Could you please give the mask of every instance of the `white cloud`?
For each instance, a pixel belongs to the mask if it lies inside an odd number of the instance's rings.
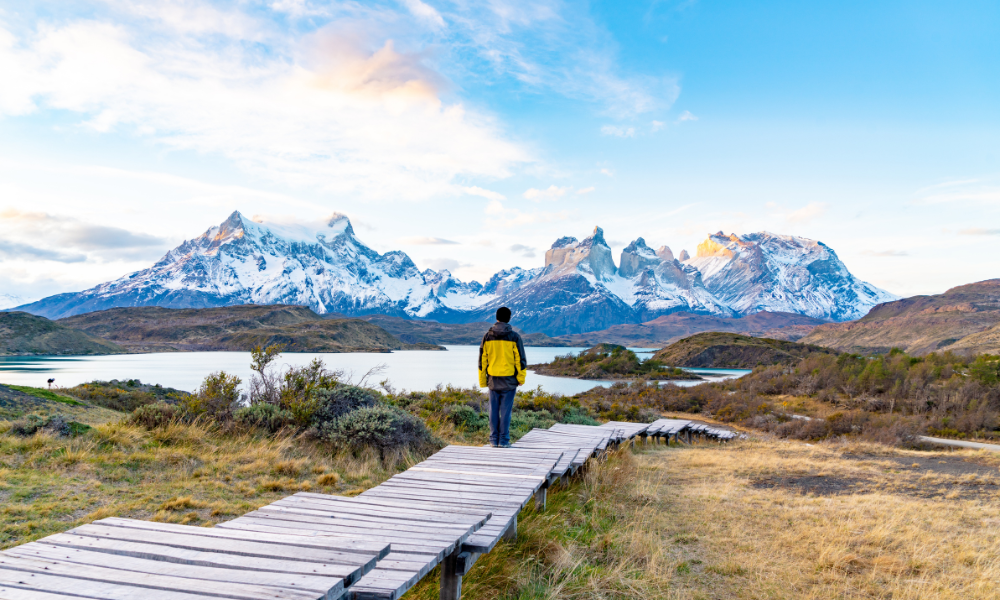
[[[472,186],[470,187],[463,187],[462,191],[470,195],[482,197],[488,199],[501,201],[506,200],[506,196],[497,192],[476,186]]]
[[[572,189],[571,187],[558,187],[554,185],[550,185],[548,188],[541,190],[534,188],[530,188],[523,193],[524,198],[537,202],[539,202],[544,199],[556,200],[564,195]]]
[[[966,202],[978,204],[1000,204],[1000,187],[977,179],[950,181],[925,188],[918,191],[920,198],[919,202],[923,204],[936,204],[958,202]]]
[[[606,125],[601,128],[601,133],[606,136],[623,137],[621,138],[630,137],[628,138],[635,137],[636,130],[632,127],[625,128],[611,125]]]
[[[490,216],[488,221],[491,225],[496,224],[505,227],[519,226],[565,220],[569,218],[569,211],[549,212],[539,211],[523,212],[516,208],[512,209],[504,207],[502,203],[496,200],[491,200],[485,208],[485,213]]]
[[[597,189],[596,188],[592,186],[590,187],[580,189],[575,192],[578,195],[583,195],[588,194],[595,191]]]
[[[984,236],[991,236],[1000,235],[1000,229],[974,228],[968,228],[958,231],[959,235]]]
[[[827,206],[825,203],[817,202],[810,202],[809,204],[801,208],[786,214],[784,217],[788,223],[797,224],[809,222],[821,216],[826,212]]]
[[[409,10],[411,14],[438,27],[444,27],[445,22],[441,15],[437,10],[420,0],[401,0],[402,4]]]
[[[406,237],[399,239],[399,242],[403,244],[414,245],[457,245],[458,242],[436,237]]]
[[[890,250],[876,251],[869,250],[861,252],[862,255],[876,257],[906,257],[910,255],[907,251],[895,250]]]
[[[679,124],[680,123],[688,121],[697,121],[698,117],[686,110],[684,110],[675,122]]]
[[[453,272],[460,269],[474,266],[467,263],[463,263],[457,260],[450,258],[437,258],[435,259],[429,259],[424,261],[428,266],[430,268],[437,271],[446,270]]]
[[[664,128],[665,127],[665,123],[661,121],[653,120],[651,123],[651,130],[652,132],[656,132]]]
[[[331,26],[297,40],[274,38],[267,54],[244,40],[256,34],[247,19],[209,18],[178,16],[165,10],[148,11],[148,17],[171,26],[168,32],[151,37],[126,24],[81,20],[46,26],[18,37],[0,27],[0,74],[6,84],[0,89],[0,116],[51,110],[75,114],[80,125],[98,132],[125,130],[154,140],[165,147],[223,155],[249,171],[280,182],[369,198],[424,198],[447,191],[458,176],[506,177],[515,165],[531,160],[525,150],[509,140],[489,116],[470,111],[459,101],[444,102],[440,93],[448,84],[441,75],[426,66],[423,54],[398,51],[392,39],[377,42],[356,31],[343,31]],[[199,23],[198,27],[172,27],[187,20]]]
[[[608,168],[602,168],[598,171],[602,174],[609,177],[614,177],[614,171]]]
[[[535,248],[521,244],[515,244],[510,247],[511,252],[517,253],[526,258],[531,258],[535,257]]]

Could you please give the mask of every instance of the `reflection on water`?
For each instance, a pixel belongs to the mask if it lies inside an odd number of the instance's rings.
[[[178,352],[103,356],[50,357],[0,357],[0,383],[45,387],[47,378],[55,377],[55,386],[68,387],[95,380],[136,379],[192,392],[210,372],[223,370],[248,381],[251,375],[249,352]],[[440,385],[474,387],[478,385],[477,372],[478,346],[447,346],[448,351],[411,351],[387,353],[287,353],[280,356],[277,364],[301,366],[318,357],[331,369],[339,369],[356,382],[372,369],[381,366],[381,370],[369,376],[368,383],[376,383],[386,380],[397,389],[425,391]],[[608,386],[614,382],[577,380],[539,375],[528,371],[525,388],[542,387],[545,391],[570,395],[585,391],[599,385]],[[525,347],[529,364],[547,363],[559,356],[578,353],[585,348],[559,348]],[[714,380],[743,376],[748,370],[690,369]],[[648,358],[653,351],[649,349],[635,349],[641,357]],[[678,385],[697,385],[698,381],[678,381]]]

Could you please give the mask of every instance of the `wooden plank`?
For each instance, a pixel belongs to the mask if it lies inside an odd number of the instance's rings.
[[[327,597],[327,590],[319,591],[262,585],[198,578],[134,571],[87,564],[69,563],[48,559],[23,557],[0,553],[0,577],[13,574],[14,578],[38,575],[53,575],[91,583],[128,585],[138,588],[180,592],[240,600],[255,600],[269,598],[289,600],[314,600]],[[208,569],[212,571],[221,571],[221,569]],[[137,589],[138,595],[145,593]]]
[[[66,600],[67,596],[63,594],[54,593],[28,589],[7,587],[7,586],[0,584],[0,599],[7,600]]]
[[[355,580],[375,566],[376,561],[373,557],[368,564],[362,566],[317,562],[294,561],[243,556],[206,551],[198,551],[151,544],[109,540],[69,534],[56,534],[34,543],[50,545],[54,547],[104,553],[108,555],[143,558],[180,564],[237,569],[245,569],[299,575],[316,575],[332,577],[342,577],[349,583]],[[109,557],[107,562],[112,563],[115,558]]]
[[[359,501],[347,506],[342,506],[285,499],[261,508],[269,510],[293,511],[299,514],[306,514],[318,517],[333,518],[341,515],[345,518],[356,516],[362,516],[372,518],[393,518],[415,522],[423,522],[446,525],[450,527],[462,528],[479,525],[487,518],[479,515],[458,515],[466,518],[462,520],[451,518],[455,516],[437,511],[427,510],[420,512],[399,507],[380,507]]]
[[[300,514],[296,512],[287,510],[275,510],[271,507],[265,506],[258,510],[243,515],[264,519],[293,520],[309,523],[327,524],[332,521],[336,523],[349,523],[358,526],[370,526],[380,529],[390,528],[394,530],[415,532],[444,533],[452,535],[462,535],[468,532],[478,529],[478,527],[456,527],[424,521],[410,521],[403,519],[395,519],[371,517],[356,519],[349,515],[345,518],[339,514],[335,519]]]
[[[274,533],[291,533],[309,531],[315,526],[285,521],[279,524],[276,522],[258,523],[251,520],[235,520],[223,523],[216,526],[238,530]],[[412,542],[400,543],[392,543],[393,551],[404,553],[424,554],[435,553],[443,555],[446,545],[435,546],[428,543]],[[336,533],[328,533],[332,536],[339,535]]]
[[[162,589],[154,587],[144,587],[101,581],[97,581],[39,573],[15,571],[0,567],[0,586],[25,589],[102,600],[197,600],[205,600],[211,596],[204,594]],[[273,596],[258,596],[254,598],[281,598],[286,596],[275,595]],[[239,598],[242,596],[228,596],[232,598]]]
[[[251,519],[261,524],[273,523],[280,527],[287,523],[295,523],[297,527],[311,531],[317,536],[329,532],[342,533],[352,536],[362,534],[372,540],[385,541],[392,543],[437,542],[446,543],[470,534],[468,528],[465,532],[454,534],[435,532],[430,529],[422,529],[418,531],[407,531],[398,525],[380,525],[368,522],[359,524],[357,522],[339,523],[333,521],[326,523],[318,523],[296,519],[296,515],[277,513],[279,517],[267,517],[250,513],[229,522]]]
[[[150,522],[119,518],[106,518],[94,522],[94,524],[150,530],[151,531],[218,537],[233,540],[259,542],[325,550],[334,550],[362,554],[369,554],[381,558],[388,554],[388,548],[383,544],[359,538],[339,538],[335,540],[325,539],[321,540],[300,536],[286,536],[247,532],[243,533],[204,527],[196,527],[166,523]]]
[[[160,545],[196,550],[288,560],[299,560],[309,562],[330,562],[334,563],[364,565],[378,558],[371,555],[322,550],[264,543],[230,540],[200,536],[160,532],[151,532],[126,528],[101,526],[91,524],[72,529],[68,533],[102,539],[113,539],[123,541],[153,543]]]
[[[372,510],[382,510],[386,508],[392,508],[396,514],[416,515],[421,514],[430,516],[439,517],[443,520],[454,519],[456,523],[466,522],[483,524],[489,517],[489,513],[482,513],[482,511],[468,511],[457,513],[449,511],[410,507],[404,504],[400,505],[389,505],[373,504],[357,497],[345,498],[333,496],[326,497],[305,493],[298,493],[281,501],[297,500],[301,497],[332,502],[339,506],[338,510],[349,510],[353,508],[362,508]]]
[[[257,570],[249,565],[242,569],[210,567],[123,556],[118,556],[110,561],[107,553],[66,548],[35,542],[9,549],[1,554],[15,557],[41,559],[92,566],[112,566],[116,569],[217,581],[283,587],[320,592],[332,598],[338,597],[345,587],[344,578],[271,572]]]

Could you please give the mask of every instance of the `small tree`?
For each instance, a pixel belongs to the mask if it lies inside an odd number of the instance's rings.
[[[265,347],[258,343],[251,350],[251,367],[255,374],[251,379],[250,386],[249,399],[251,404],[268,404],[280,406],[281,390],[281,382],[280,378],[271,365],[285,347],[281,344],[272,344]]]
[[[230,420],[234,411],[241,405],[242,395],[239,389],[242,381],[239,377],[220,371],[208,375],[203,382],[197,394],[190,396],[184,400],[184,408],[186,412],[194,416],[206,415],[217,421]]]

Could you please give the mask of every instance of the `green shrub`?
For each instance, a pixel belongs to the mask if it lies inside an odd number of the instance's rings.
[[[312,416],[312,424],[318,428],[325,423],[330,423],[360,408],[371,408],[380,402],[381,395],[369,389],[348,385],[336,385],[335,387],[318,389],[314,392],[317,402],[317,407]]]
[[[176,403],[189,396],[189,393],[171,388],[155,385],[144,384],[138,379],[124,380],[94,381],[69,388],[66,392],[91,404],[123,412],[131,412],[142,406],[159,402]]]
[[[258,404],[237,409],[233,415],[236,422],[247,427],[253,427],[275,433],[285,427],[293,425],[296,417],[289,411],[280,409],[276,406],[268,404]]]
[[[489,428],[489,415],[483,412],[478,411],[471,407],[465,404],[452,406],[449,411],[449,417],[454,424],[459,427],[463,427],[467,431],[474,432]]]
[[[242,382],[240,378],[234,375],[230,375],[223,371],[219,371],[208,375],[203,382],[197,394],[190,396],[183,401],[182,406],[185,412],[193,416],[199,416],[204,415],[216,421],[225,421],[231,419],[233,411],[240,407],[242,398],[239,387]]]
[[[62,437],[77,436],[91,428],[89,426],[73,421],[67,421],[64,417],[57,415],[49,417],[35,414],[30,414],[11,423],[9,433],[23,437],[27,437],[43,431]]]
[[[130,416],[129,421],[133,424],[141,426],[151,430],[165,425],[181,418],[183,411],[176,406],[164,403],[158,403],[140,406]]]
[[[357,408],[332,422],[324,423],[319,429],[320,436],[341,447],[361,449],[367,446],[380,450],[383,454],[388,450],[420,450],[439,445],[422,420],[397,408],[384,405]]]

